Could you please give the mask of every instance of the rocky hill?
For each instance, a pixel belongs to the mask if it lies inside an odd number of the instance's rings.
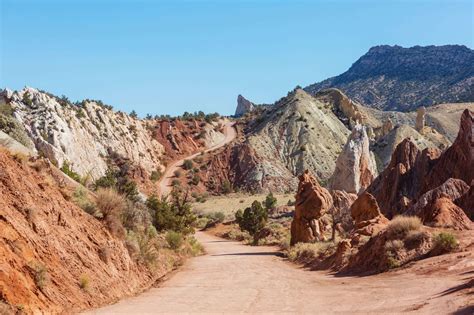
[[[455,45],[433,46],[404,48],[399,46],[389,46],[385,45],[373,47],[350,67],[347,71],[340,75],[306,87],[306,91],[315,94],[321,90],[332,87],[339,88],[351,98],[369,107],[386,110],[408,111],[413,110],[421,106],[429,106],[442,103],[465,102],[474,101],[474,51],[464,46]]]
[[[369,185],[372,179],[387,166],[397,145],[406,138],[410,138],[420,150],[430,148],[446,149],[456,137],[459,126],[459,119],[464,109],[474,110],[474,103],[442,104],[410,112],[386,111],[369,108],[351,99],[338,89],[327,89],[311,95],[300,89],[296,89],[272,105],[258,107],[244,116],[241,120],[242,127],[240,140],[235,142],[233,148],[228,148],[210,159],[205,178],[226,178],[237,188],[254,191],[283,191],[292,190],[296,188],[295,176],[307,169],[317,176],[319,181],[326,184],[337,168],[339,174],[331,184],[337,187],[348,180],[341,170],[345,170],[348,176],[356,170],[366,174],[352,179],[356,182],[343,188],[353,192],[358,192]],[[351,141],[349,136],[358,124],[363,125],[369,146],[365,145],[363,140]],[[223,183],[209,185],[211,191]],[[377,165],[377,171],[372,168],[374,157]]]
[[[172,118],[156,118],[140,119],[135,116],[113,110],[111,106],[105,105],[100,101],[88,100],[73,104],[65,97],[60,98],[46,92],[27,87],[19,91],[4,90],[0,95],[0,129],[14,140],[21,143],[35,154],[48,158],[51,162],[59,167],[65,166],[83,178],[93,181],[104,175],[109,167],[119,159],[131,166],[129,174],[145,191],[151,191],[149,177],[154,172],[161,172],[169,162],[191,154],[220,141],[223,137],[216,116],[206,120],[204,115],[184,119]]]

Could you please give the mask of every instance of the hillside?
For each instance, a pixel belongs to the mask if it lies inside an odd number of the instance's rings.
[[[304,89],[313,94],[323,89],[334,87],[339,88],[351,98],[369,107],[386,110],[410,111],[422,106],[429,106],[442,103],[467,102],[474,101],[474,51],[464,46],[457,45],[433,46],[404,48],[399,46],[389,46],[385,45],[372,47],[369,51],[355,62],[347,71],[340,75],[308,86]]]
[[[386,111],[369,108],[351,99],[338,89],[328,89],[311,95],[300,89],[296,89],[272,105],[255,109],[242,118],[241,139],[235,142],[233,148],[228,148],[210,159],[205,178],[226,178],[237,188],[252,191],[275,191],[284,192],[296,187],[295,176],[308,169],[317,176],[321,182],[326,183],[336,169],[336,160],[341,152],[356,122],[366,125],[370,139],[370,150],[375,154],[378,170],[382,171],[389,161],[392,153],[400,142],[405,138],[412,138],[420,150],[429,147],[446,149],[456,137],[461,113],[465,108],[474,109],[474,103],[445,104],[428,107],[424,113],[410,112]],[[417,120],[423,121],[422,128],[417,129]],[[209,185],[211,192],[215,185]]]

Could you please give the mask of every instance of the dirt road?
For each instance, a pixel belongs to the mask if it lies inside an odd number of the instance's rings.
[[[159,183],[159,188],[160,196],[167,195],[171,192],[171,183],[174,176],[174,172],[183,165],[184,160],[192,159],[202,153],[198,152],[194,154],[180,160],[174,162],[166,169],[162,178]],[[224,124],[224,139],[220,142],[209,148],[208,148],[202,152],[209,152],[217,149],[224,146],[234,140],[236,136],[236,132],[233,126],[235,122],[228,122]]]
[[[454,295],[442,293],[459,284],[459,280],[442,277],[392,273],[368,277],[335,277],[322,272],[302,270],[284,261],[272,247],[251,247],[198,232],[196,236],[207,250],[207,255],[192,259],[167,281],[157,288],[153,288],[139,296],[123,300],[116,304],[91,312],[90,314],[199,313],[310,313],[314,314],[341,313],[398,313],[412,311],[427,314],[447,314],[468,302],[454,299]]]

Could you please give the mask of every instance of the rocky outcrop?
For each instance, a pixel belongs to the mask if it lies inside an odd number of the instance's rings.
[[[358,198],[352,205],[350,209],[352,218],[353,218],[355,227],[355,233],[357,234],[371,236],[377,233],[388,223],[388,219],[380,213],[380,209],[374,196],[369,193],[365,192],[358,197]]]
[[[336,161],[336,165],[334,173],[329,180],[329,188],[335,190],[343,190],[350,193],[358,194],[364,191],[378,174],[375,159],[373,154],[369,149],[369,139],[364,126],[357,124],[352,130],[351,134],[341,153]]]
[[[426,108],[423,106],[422,106],[417,109],[417,114],[415,128],[418,132],[422,133],[423,129],[425,126],[425,122]]]
[[[468,192],[470,187],[463,181],[459,179],[450,178],[446,182],[439,186],[425,193],[418,198],[416,203],[410,206],[410,207],[406,212],[406,214],[411,215],[416,215],[422,218],[422,214],[430,211],[430,207],[434,204],[436,200],[442,197],[450,199],[452,201],[456,200],[460,198]]]
[[[348,193],[345,191],[336,190],[332,190],[331,195],[333,200],[333,204],[329,212],[332,218],[333,222],[333,227],[334,231],[338,231],[341,233],[352,231],[353,227],[353,220],[351,214],[351,207],[354,202],[357,198],[357,194]]]
[[[354,102],[341,91],[337,89],[332,88],[332,89],[323,90],[317,93],[314,97],[321,101],[332,105],[332,109],[335,115],[342,121],[343,121],[348,128],[352,128],[356,123],[362,124],[366,124],[366,116],[359,108]]]
[[[455,201],[456,205],[457,205],[464,210],[467,216],[473,221],[474,221],[474,180],[471,184],[469,191],[467,192]]]
[[[308,242],[316,239],[321,240],[323,239],[320,229],[319,219],[329,210],[332,205],[332,198],[330,193],[324,188],[320,186],[315,177],[310,174],[309,171],[305,171],[299,178],[299,183],[295,202],[295,212],[291,226],[291,246],[299,242]]]
[[[235,112],[235,116],[238,117],[242,116],[245,114],[254,110],[255,105],[251,102],[239,94],[237,98],[237,107]]]
[[[161,165],[160,158],[163,153],[163,147],[159,142],[153,139],[147,121],[140,120],[120,112],[115,112],[99,101],[84,101],[80,104],[74,105],[64,98],[59,98],[32,88],[26,88],[20,91],[11,92],[10,101],[16,119],[24,126],[38,153],[61,167],[65,162],[69,163],[73,170],[83,176],[89,175],[92,179],[96,179],[104,174],[107,168],[107,156],[111,150],[120,154],[150,172]]]
[[[467,216],[461,208],[454,204],[450,196],[446,194],[442,194],[440,197],[433,200],[425,207],[424,207],[419,215],[425,225],[434,226],[432,227],[448,228],[458,230],[468,230],[472,228],[472,222]]]
[[[439,150],[433,149],[418,150],[415,144],[407,138],[399,144],[392,156],[391,162],[378,178],[374,181],[367,190],[375,196],[381,207],[383,213],[390,217],[408,211],[415,201],[423,194],[442,185],[450,178],[458,179],[470,184],[474,178],[474,166],[473,123],[473,115],[468,109],[462,113],[458,136],[451,147],[441,154]],[[441,190],[446,188],[441,186]]]
[[[450,178],[457,178],[462,180],[467,183],[471,183],[474,179],[474,113],[467,109],[466,109],[461,116],[459,132],[457,138],[449,148],[444,152],[429,171],[425,179],[424,184],[421,189],[423,193],[440,185]]]

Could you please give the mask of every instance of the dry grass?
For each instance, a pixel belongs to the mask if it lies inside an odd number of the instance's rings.
[[[393,239],[402,239],[411,231],[415,231],[419,230],[422,226],[421,220],[417,217],[413,216],[397,216],[390,221],[387,228],[387,232],[391,237]]]
[[[121,220],[121,216],[125,209],[127,205],[124,197],[119,194],[113,189],[100,189],[97,191],[96,206],[97,210],[100,212],[105,222],[107,227],[112,234],[118,237],[124,237],[125,233]]]
[[[331,242],[318,242],[314,243],[298,243],[292,247],[288,249],[287,254],[288,259],[291,261],[305,264],[313,262],[316,259],[321,256],[326,257],[335,252],[336,248],[335,243]]]
[[[233,219],[235,212],[239,209],[244,209],[252,204],[253,201],[257,200],[263,203],[267,195],[268,194],[261,194],[251,195],[239,193],[233,193],[225,196],[211,197],[205,202],[203,203],[196,202],[192,204],[193,210],[198,213],[223,212],[228,219]],[[273,194],[277,199],[277,206],[287,205],[289,199],[294,201],[294,194]]]

